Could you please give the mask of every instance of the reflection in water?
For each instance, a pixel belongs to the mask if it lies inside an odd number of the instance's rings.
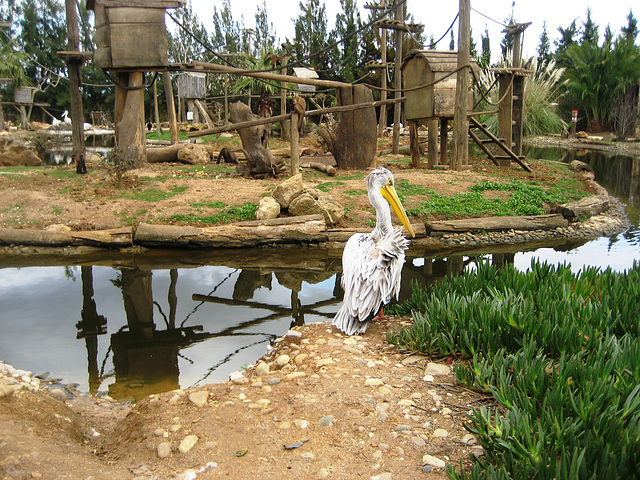
[[[341,269],[340,250],[292,249],[271,250],[257,249],[176,252],[154,250],[145,255],[106,253],[76,267],[68,267],[67,260],[59,257],[0,259],[0,360],[39,373],[49,370],[67,382],[79,382],[79,390],[97,394],[109,394],[119,400],[137,400],[149,394],[225,380],[229,373],[251,363],[264,354],[270,342],[285,333],[293,325],[331,320],[342,298],[339,277]],[[532,259],[546,260],[552,263],[569,262],[578,269],[586,265],[607,266],[620,270],[630,267],[634,259],[640,260],[638,217],[638,161],[614,158],[607,160],[590,159],[604,186],[626,203],[632,227],[624,234],[588,242],[540,243],[514,246],[488,251],[484,248],[456,253],[409,250],[402,276],[400,301],[410,298],[412,282],[427,286],[472,269],[478,261],[487,259],[500,267],[513,263],[520,269],[527,269]],[[631,181],[629,186],[608,185],[606,181]]]

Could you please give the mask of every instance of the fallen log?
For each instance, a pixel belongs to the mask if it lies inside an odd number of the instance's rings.
[[[305,168],[311,168],[316,169],[323,172],[332,177],[336,175],[337,171],[335,167],[323,163],[317,162],[307,162],[309,163],[304,163],[299,166]]]
[[[426,231],[429,233],[438,232],[462,232],[495,231],[522,230],[528,231],[533,230],[547,230],[555,228],[567,226],[569,222],[560,214],[546,214],[548,215],[528,216],[511,216],[489,217],[465,219],[453,220],[429,221],[425,222]]]
[[[322,242],[327,240],[327,228],[323,215],[301,216],[258,221],[250,221],[233,224],[208,227],[203,228],[187,226],[172,226],[140,224],[135,232],[134,240],[138,245],[147,246],[176,247],[182,248],[197,247],[253,247],[268,244],[278,244],[308,242]]]
[[[128,247],[133,245],[133,236],[131,227],[126,227],[122,228],[96,231],[56,231],[0,228],[0,245],[46,246],[51,247],[76,246],[94,246],[106,248],[121,248]]]
[[[180,143],[167,146],[148,148],[146,149],[147,161],[149,163],[158,163],[167,162],[186,163],[179,159],[178,155],[179,151],[188,145],[193,145],[189,143]],[[213,145],[203,144],[202,145],[213,159],[219,152],[215,150]]]

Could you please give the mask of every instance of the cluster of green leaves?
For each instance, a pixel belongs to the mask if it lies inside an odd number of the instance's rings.
[[[446,197],[434,192],[429,192],[430,198],[416,207],[407,210],[408,215],[414,216],[433,215],[448,218],[483,215],[505,216],[510,215],[539,215],[545,213],[545,204],[554,205],[582,198],[586,193],[573,189],[574,185],[557,184],[546,190],[534,182],[524,182],[517,180],[507,183],[486,180],[469,187],[470,192]],[[509,199],[505,200],[498,198],[487,198],[482,193],[486,191],[500,191],[509,192]]]
[[[175,214],[161,220],[167,220],[173,223],[206,224],[211,225],[228,223],[238,221],[255,220],[258,205],[252,202],[248,202],[242,205],[236,205],[224,208],[226,205],[222,202],[214,202],[210,203],[193,203],[192,206],[196,208],[197,212],[191,212],[183,214]],[[202,207],[213,208],[222,208],[222,210],[212,214],[202,214]]]
[[[501,407],[493,409],[483,407],[472,411],[467,429],[478,437],[484,449],[485,456],[475,458],[471,471],[449,467],[449,476],[456,479],[559,478],[636,478],[640,461],[640,290],[640,264],[624,272],[588,268],[575,275],[568,265],[553,266],[534,262],[528,272],[519,272],[512,265],[502,270],[482,262],[475,272],[446,280],[428,290],[414,284],[412,300],[396,307],[396,313],[413,312],[414,326],[390,335],[389,340],[403,349],[416,350],[430,355],[459,356],[467,360],[454,369],[460,383],[491,393]]]

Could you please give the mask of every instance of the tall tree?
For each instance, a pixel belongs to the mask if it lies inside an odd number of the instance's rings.
[[[570,66],[570,61],[567,59],[566,54],[567,49],[576,43],[576,38],[578,34],[578,29],[576,24],[576,20],[575,18],[567,28],[558,27],[558,31],[560,35],[560,38],[554,42],[556,47],[555,54],[557,65],[562,68]]]
[[[485,24],[485,31],[481,38],[481,45],[482,51],[478,62],[480,67],[484,69],[489,68],[491,61],[491,53],[490,40],[489,35],[488,28]]]
[[[361,27],[360,15],[355,0],[340,0],[342,11],[336,15],[336,19],[335,28],[331,36],[332,39],[343,40],[338,47],[338,57],[333,59],[337,64],[337,68],[338,78],[348,83],[352,83],[358,78],[360,41],[360,36],[354,33]]]
[[[267,53],[275,51],[276,36],[272,22],[269,22],[266,4],[266,0],[263,0],[262,5],[258,5],[258,8],[255,14],[255,25],[256,23],[255,34],[254,51],[250,54],[260,57]]]
[[[177,27],[174,34],[169,33],[168,50],[170,61],[178,63],[187,63],[193,61],[203,61],[209,44],[207,32],[198,17],[196,13],[193,12],[191,0],[187,0],[184,6],[173,11],[171,16],[176,19]]]
[[[38,100],[49,104],[60,113],[69,107],[69,86],[66,79],[66,66],[62,59],[58,58],[55,52],[67,50],[67,39],[66,18],[64,2],[53,0],[23,0],[21,4],[20,31],[18,41],[28,58],[28,62],[25,69],[26,74],[42,92],[38,93]]]
[[[631,9],[626,17],[628,22],[626,26],[621,28],[621,32],[626,40],[631,41],[631,43],[635,43],[639,32],[637,19],[634,16]]]
[[[229,54],[239,53],[242,48],[242,37],[243,25],[236,21],[234,21],[230,6],[230,0],[222,0],[222,6],[220,12],[214,4],[214,12],[212,16],[213,30],[210,37],[213,48],[217,51]]]
[[[454,51],[455,49],[455,41],[454,34],[454,30],[452,27],[451,31],[450,36],[449,50]]]
[[[304,0],[299,2],[300,10],[300,14],[295,20],[295,34],[293,45],[296,59],[301,62],[303,58],[305,64],[318,71],[325,71],[329,65],[329,51],[322,51],[326,48],[328,39],[326,12],[325,4],[319,0]]]
[[[552,58],[550,41],[547,30],[547,24],[544,20],[543,25],[542,33],[541,33],[537,50],[538,58],[546,65]]]
[[[591,17],[591,10],[589,7],[586,12],[587,17],[583,24],[582,43],[587,43],[598,44],[599,38],[598,25],[594,23]]]

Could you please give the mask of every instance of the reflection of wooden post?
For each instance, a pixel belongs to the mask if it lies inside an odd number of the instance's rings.
[[[171,77],[169,72],[163,72],[163,78],[167,107],[169,118],[169,122],[171,138],[171,143],[175,144],[179,143],[179,136],[175,108],[172,84]]]
[[[513,127],[512,133],[513,137],[513,152],[518,156],[522,155],[523,123],[524,118],[523,114],[524,102],[524,87],[525,77],[517,75],[518,76],[514,76],[513,89],[512,123]]]
[[[438,160],[437,156],[438,150],[438,122],[436,118],[432,118],[428,120],[427,128],[428,126],[428,164],[429,168],[433,168],[434,166],[438,164]]]
[[[280,113],[282,115],[286,114],[286,82],[282,80],[281,85],[280,98],[281,104]],[[289,132],[285,125],[286,121],[282,121],[280,126],[281,136],[281,140],[288,141],[288,136]],[[288,55],[282,59],[282,75],[286,75],[287,65],[288,59]],[[293,124],[293,122],[290,123]]]

